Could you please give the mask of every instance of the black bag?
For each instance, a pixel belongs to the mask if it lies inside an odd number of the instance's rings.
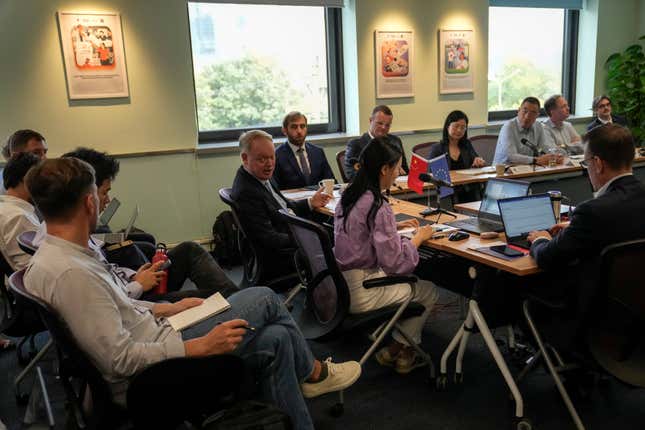
[[[111,263],[121,267],[126,267],[132,270],[136,271],[143,265],[149,261],[143,252],[131,241],[126,241],[121,244],[107,245],[102,248],[103,253],[107,260]]]
[[[255,401],[243,401],[236,404],[232,407],[221,411],[211,416],[203,423],[202,428],[206,430],[289,430],[293,428],[292,427],[289,417],[283,412],[271,405]]]
[[[222,267],[229,269],[233,266],[242,264],[242,260],[240,252],[238,230],[237,226],[234,221],[233,215],[230,210],[225,210],[218,215],[213,225],[212,230],[214,241],[214,248],[212,255]]]

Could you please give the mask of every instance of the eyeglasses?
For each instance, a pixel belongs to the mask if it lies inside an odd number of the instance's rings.
[[[454,123],[452,123],[448,126],[456,130],[463,130],[467,129],[467,125],[465,125]]]
[[[531,117],[535,117],[539,116],[539,111],[536,111],[523,108],[521,111],[523,114]]]
[[[606,108],[611,106],[611,104],[609,103],[605,103],[597,105],[597,108],[600,109]]]
[[[589,165],[589,161],[596,157],[594,156],[593,156],[589,158],[586,158],[580,161],[580,166],[586,169],[588,169]]]

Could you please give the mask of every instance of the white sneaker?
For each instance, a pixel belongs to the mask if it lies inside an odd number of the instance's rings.
[[[341,363],[333,363],[330,357],[325,361],[328,371],[327,377],[322,381],[314,383],[305,383],[301,384],[302,391],[305,398],[313,398],[331,392],[339,391],[347,388],[353,384],[361,375],[361,367],[359,363],[355,361],[349,361]]]

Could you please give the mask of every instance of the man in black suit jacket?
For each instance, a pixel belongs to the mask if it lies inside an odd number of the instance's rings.
[[[612,114],[611,101],[607,95],[602,95],[595,98],[592,104],[592,110],[595,116],[594,120],[587,125],[587,132],[598,126],[609,123],[614,123],[627,127],[627,122],[624,117]]]
[[[260,277],[261,282],[276,277],[286,275],[294,271],[293,256],[296,247],[288,231],[288,226],[279,218],[278,209],[290,209],[300,216],[308,217],[312,211],[327,204],[331,198],[320,189],[310,199],[293,201],[284,197],[271,179],[275,168],[275,151],[271,135],[259,130],[253,130],[243,134],[239,140],[241,153],[242,165],[238,170],[232,186],[232,197],[240,208],[239,218],[249,240],[253,242],[261,255],[258,256],[263,267],[263,272]]]
[[[282,132],[288,140],[276,149],[276,164],[273,178],[280,190],[299,188],[318,184],[323,179],[336,179],[321,147],[305,142],[307,131],[307,119],[302,113],[293,111],[286,115],[283,121]]]
[[[642,215],[645,211],[645,185],[632,175],[632,165],[634,157],[634,140],[628,129],[615,123],[591,130],[584,138],[586,145],[584,162],[596,197],[578,205],[574,211],[570,223],[557,224],[550,232],[543,231],[531,232],[527,238],[532,242],[531,254],[540,268],[547,271],[546,276],[554,275],[556,293],[562,294],[572,308],[572,316],[581,325],[589,316],[589,311],[598,291],[598,268],[597,259],[604,248],[612,244],[645,237],[645,225],[642,221]],[[547,287],[550,282],[544,282],[541,287]],[[568,281],[571,285],[560,285]]]
[[[368,132],[364,133],[360,138],[350,140],[347,145],[346,149],[344,165],[344,173],[350,182],[353,178],[356,171],[355,166],[358,162],[363,149],[373,138],[378,137],[387,136],[391,142],[396,143],[401,149],[403,155],[401,168],[403,172],[400,174],[407,174],[409,170],[401,139],[389,133],[393,118],[393,114],[390,108],[385,105],[379,105],[374,108],[369,119],[369,127]]]

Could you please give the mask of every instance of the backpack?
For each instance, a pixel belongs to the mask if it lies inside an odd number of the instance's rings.
[[[240,253],[239,238],[239,231],[230,210],[225,210],[217,216],[212,228],[212,232],[214,240],[214,248],[212,255],[222,267],[229,269],[233,266],[242,264],[242,258]]]
[[[208,430],[291,430],[292,426],[289,417],[275,406],[255,401],[248,400],[239,402],[229,409],[224,410],[210,417],[203,423],[202,428]]]

